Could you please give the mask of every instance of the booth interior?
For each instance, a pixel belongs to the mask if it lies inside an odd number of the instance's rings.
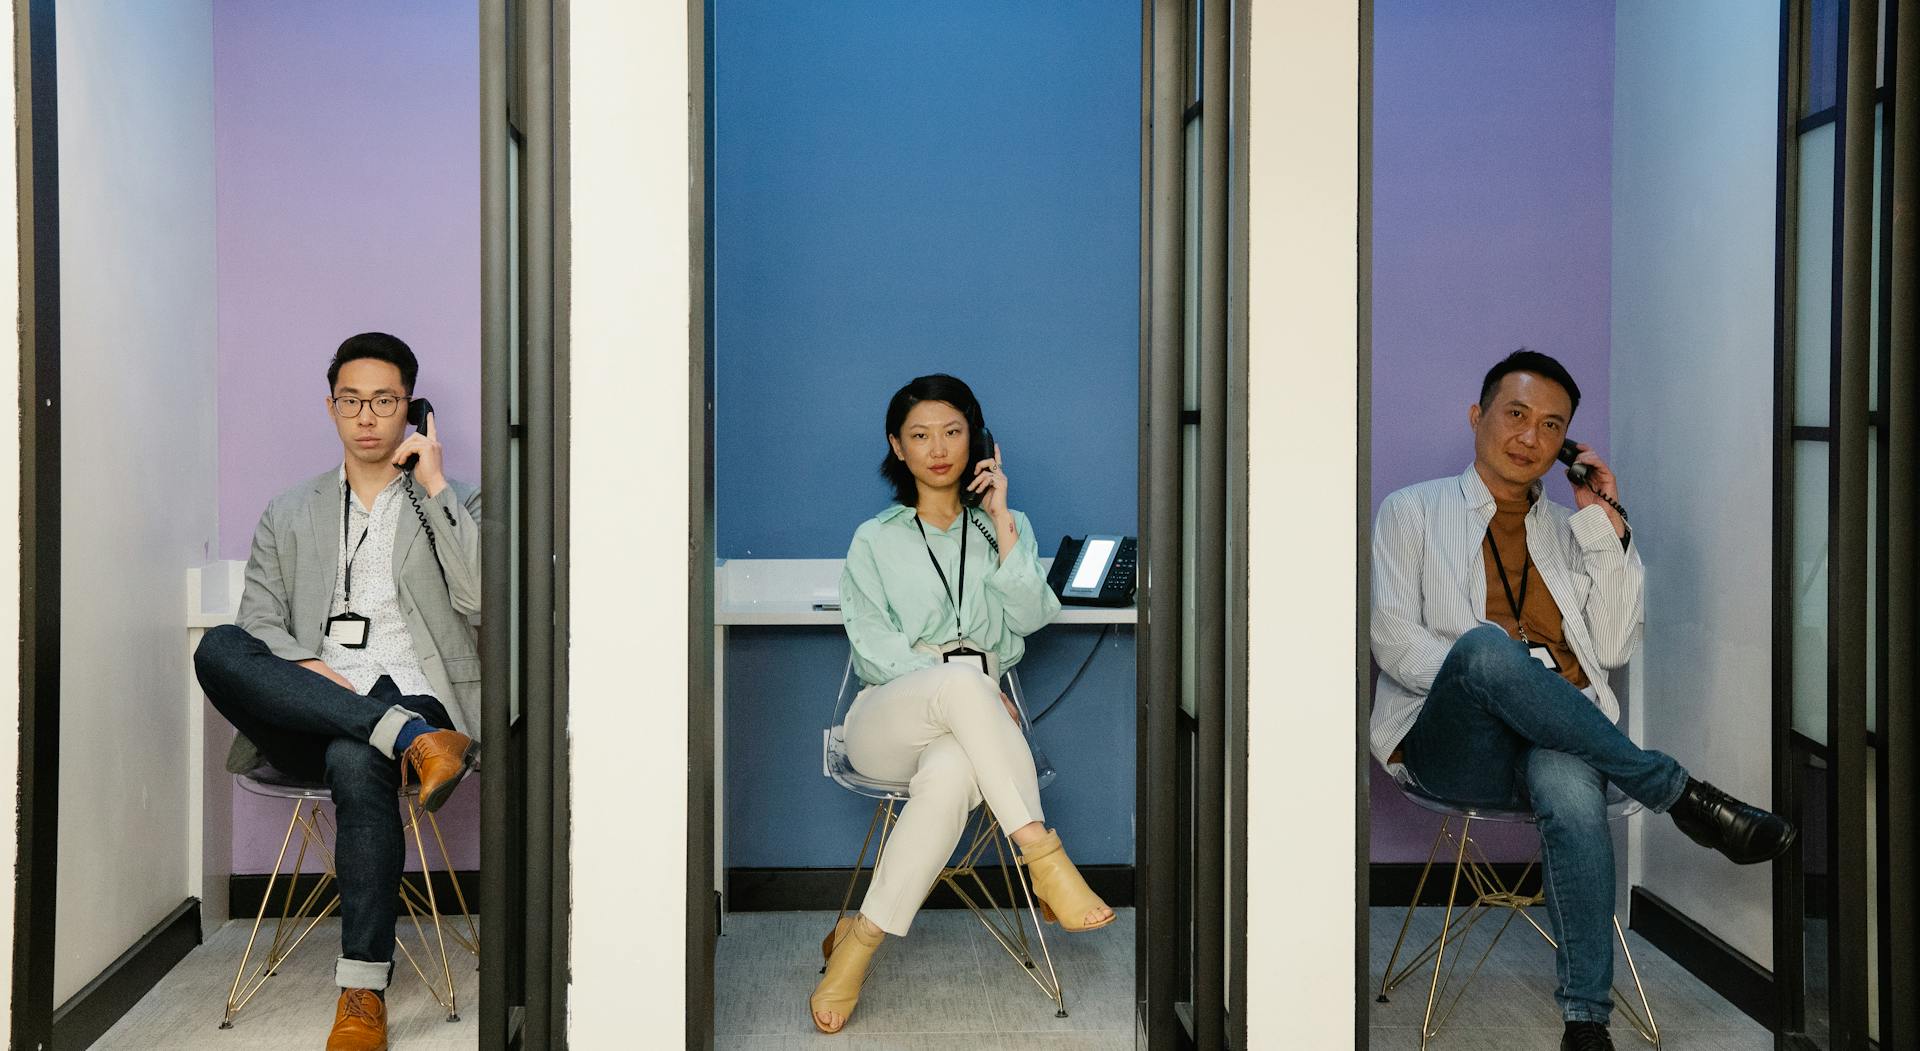
[[[1140,20],[1090,5],[855,5],[717,0],[712,5],[712,241],[716,562],[716,811],[723,823],[715,882],[725,912],[717,951],[716,1032],[723,1043],[812,1034],[804,1004],[818,977],[820,940],[832,927],[875,806],[824,775],[822,740],[848,669],[849,645],[838,608],[840,571],[855,529],[894,501],[881,473],[889,397],[917,375],[950,372],[973,388],[1004,458],[1011,506],[1028,515],[1044,563],[1067,536],[1137,535],[1140,275]],[[1112,930],[1047,940],[1068,989],[1066,1018],[959,908],[928,908],[879,954],[848,1035],[1025,1032],[1069,1028],[1132,1047],[1135,682],[1133,610],[1067,606],[1060,619],[1029,637],[1018,671],[1036,743],[1058,773],[1040,799],[1076,863],[1122,917]]]
[[[422,363],[415,393],[432,399],[448,477],[479,481],[479,201],[477,13],[473,4],[260,4],[228,0],[179,0],[131,5],[65,0],[57,5],[62,442],[60,775],[55,979],[56,1027],[62,1046],[155,1047],[161,1033],[201,1046],[264,1047],[283,1037],[310,1045],[332,1022],[339,919],[322,921],[224,1032],[215,1028],[277,861],[288,870],[303,838],[288,823],[293,800],[246,792],[226,767],[233,731],[200,695],[190,657],[205,630],[232,621],[257,520],[273,496],[343,461],[327,401],[327,363],[343,338],[364,331],[389,331],[409,343]],[[431,1046],[473,1046],[474,961],[456,949],[452,972],[467,1024],[425,1028],[444,1013],[401,962],[391,1001],[396,1026],[419,1020]],[[470,876],[478,864],[478,782],[463,787],[437,815],[447,856],[427,848],[431,863]],[[127,959],[153,960],[155,945],[177,967],[135,1007],[123,1001]],[[269,903],[255,958],[288,904],[284,875]],[[298,905],[323,863],[318,844],[307,849]]]
[[[1558,357],[1583,393],[1566,436],[1589,443],[1616,470],[1646,569],[1644,634],[1629,664],[1611,675],[1628,735],[1737,797],[1767,807],[1774,793],[1775,608],[1792,604],[1794,651],[1811,655],[1811,689],[1795,686],[1795,726],[1825,739],[1826,539],[1818,521],[1795,549],[1793,593],[1776,591],[1771,575],[1776,502],[1797,498],[1824,517],[1824,452],[1806,497],[1776,491],[1776,202],[1782,69],[1782,5],[1618,3],[1433,5],[1410,0],[1376,2],[1373,78],[1372,491],[1374,504],[1411,483],[1458,475],[1474,461],[1467,416],[1488,367],[1522,346]],[[1649,1005],[1668,1044],[1773,1047],[1776,867],[1736,865],[1687,841],[1666,816],[1645,812],[1611,823],[1617,872],[1616,1004]],[[1371,763],[1371,1016],[1375,1046],[1420,1046],[1435,961],[1417,955],[1441,929],[1458,839],[1436,837],[1444,817],[1419,805],[1376,763]],[[1477,983],[1464,980],[1503,923],[1497,914],[1448,951],[1460,969],[1442,973],[1435,1023],[1464,988],[1439,1040],[1499,1039],[1493,1028],[1540,1030],[1526,1046],[1549,1046],[1560,1027],[1552,947],[1523,921],[1506,928]],[[1824,151],[1804,145],[1801,226],[1802,343],[1815,357],[1800,399],[1824,410],[1832,255],[1834,51],[1841,3],[1785,4],[1808,22],[1811,76],[1828,112]],[[1539,887],[1539,841],[1532,824],[1476,820],[1470,833],[1488,873],[1531,896]],[[1809,883],[1826,869],[1826,847],[1819,813],[1796,814]],[[1808,1013],[1823,1010],[1825,941],[1808,918]],[[1574,506],[1563,470],[1545,477],[1545,499]],[[1617,1005],[1612,1034],[1621,1047],[1641,1044]],[[1470,870],[1461,882],[1455,919],[1479,889]]]

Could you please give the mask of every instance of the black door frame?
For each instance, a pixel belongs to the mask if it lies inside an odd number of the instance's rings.
[[[10,1047],[52,1047],[59,764],[61,464],[59,194],[54,0],[32,0],[15,4],[14,33],[20,311],[19,376],[20,519],[18,817],[14,887],[14,934]]]
[[[491,493],[482,525],[484,607],[507,612],[482,619],[484,721],[496,728],[482,787],[482,954],[502,964],[481,968],[481,1049],[566,1048],[571,867],[568,755],[568,613],[570,455],[568,441],[570,260],[567,119],[569,103],[568,8],[564,0],[479,0],[480,74],[483,491]]]
[[[1915,158],[1905,146],[1913,141],[1920,48],[1913,5],[1886,0],[1886,88],[1875,90],[1876,8],[1875,0],[1841,0],[1837,13],[1835,105],[1803,117],[1814,32],[1807,0],[1781,0],[1776,233],[1774,520],[1773,576],[1776,596],[1794,594],[1795,444],[1828,443],[1830,482],[1825,508],[1830,545],[1825,745],[1794,731],[1793,608],[1783,600],[1773,611],[1774,806],[1797,818],[1813,803],[1829,814],[1825,882],[1810,886],[1799,851],[1775,864],[1774,1009],[1778,1048],[1817,1047],[1807,1035],[1805,910],[1816,904],[1827,918],[1828,1041],[1836,1049],[1868,1046],[1870,961],[1879,963],[1880,1044],[1905,1047],[1920,1029],[1920,1007],[1895,991],[1910,988],[1917,974],[1913,819],[1917,809],[1914,646],[1916,616],[1916,462],[1920,462],[1913,313]],[[1827,123],[1835,126],[1832,287],[1825,290],[1833,305],[1827,350],[1832,388],[1826,427],[1795,424],[1796,340],[1799,139]],[[1880,208],[1872,208],[1875,103],[1883,107]],[[1872,867],[1879,871],[1878,921],[1870,926],[1866,890]],[[1871,286],[1871,235],[1881,233],[1878,288]],[[1869,500],[1869,448],[1878,453],[1877,499]],[[1868,686],[1879,700],[1877,733],[1868,733]],[[1822,763],[1824,785],[1802,786],[1800,773]],[[1878,935],[1879,959],[1868,960],[1869,926]],[[1867,795],[1868,765],[1878,762],[1874,796]],[[1872,405],[1868,385],[1877,377],[1881,401]],[[1866,836],[1871,806],[1879,834]],[[1870,324],[1878,320],[1878,346],[1869,341]],[[1868,577],[1869,557],[1878,565],[1878,579]],[[1868,521],[1878,526],[1874,544],[1868,541]]]

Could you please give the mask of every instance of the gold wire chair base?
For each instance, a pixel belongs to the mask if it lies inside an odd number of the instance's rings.
[[[1451,1016],[1514,918],[1524,919],[1551,947],[1558,948],[1554,939],[1532,916],[1528,910],[1545,902],[1545,893],[1525,894],[1518,892],[1539,862],[1537,855],[1510,884],[1502,879],[1470,833],[1473,818],[1463,816],[1456,835],[1452,817],[1445,817],[1435,838],[1384,973],[1376,1003],[1389,1003],[1389,994],[1429,960],[1433,962],[1421,1032],[1422,1051]],[[1443,842],[1455,844],[1454,874],[1441,929],[1403,968],[1395,969],[1430,872]],[[1655,1049],[1661,1048],[1661,1035],[1633,957],[1616,916],[1612,923],[1630,972],[1638,1000],[1637,1006],[1615,984],[1612,996],[1637,1034]],[[1455,975],[1465,951],[1465,940],[1482,920],[1501,908],[1507,911],[1469,972],[1454,990]],[[1456,919],[1454,906],[1463,876],[1474,896]],[[1435,1012],[1444,1003],[1445,1007],[1436,1021]],[[1456,949],[1448,963],[1448,948]]]
[[[339,908],[339,894],[327,894],[336,881],[332,843],[338,829],[316,800],[296,798],[285,836],[227,998],[220,1029],[232,1029],[235,1018],[313,930]],[[414,798],[406,797],[407,824],[421,873],[401,875],[399,894],[418,943],[418,952],[396,931],[396,944],[435,1000],[447,1013],[447,1022],[459,1022],[457,995],[448,948],[449,940],[479,960],[478,930],[434,815],[419,808]],[[444,920],[438,907],[421,825],[422,816],[433,837],[442,870],[446,873],[460,908],[461,923]],[[278,881],[285,879],[285,894],[262,959],[254,962],[254,950]],[[320,861],[319,879],[295,902],[300,880],[310,851]],[[296,828],[301,836],[291,870],[282,873]],[[421,922],[424,917],[431,923],[432,940]],[[430,979],[429,969],[439,972]]]
[[[983,803],[969,819],[969,831],[963,838],[965,848],[956,863],[943,868],[934,885],[945,884],[1006,953],[1055,1005],[1057,1018],[1068,1017],[1062,985],[1045,940],[1043,927],[1025,875],[1011,856],[1010,846],[990,808]],[[851,870],[847,891],[835,922],[847,915],[870,847],[874,849],[873,865],[877,868],[898,817],[898,799],[878,800],[865,840]],[[995,896],[981,870],[984,864],[990,877],[993,865],[999,867],[1005,902]],[[994,858],[985,858],[991,848]],[[1031,941],[1026,929],[1032,927]],[[1032,951],[1037,944],[1039,957]]]

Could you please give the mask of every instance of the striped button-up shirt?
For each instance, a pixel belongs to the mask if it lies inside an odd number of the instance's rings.
[[[1497,505],[1475,467],[1469,466],[1460,476],[1417,484],[1392,493],[1381,503],[1373,531],[1371,637],[1373,655],[1381,669],[1370,724],[1370,750],[1383,765],[1412,726],[1451,647],[1466,631],[1493,623],[1485,617],[1487,582],[1482,545]],[[1577,512],[1539,496],[1538,487],[1526,520],[1527,546],[1533,562],[1562,614],[1567,643],[1593,682],[1584,692],[1613,720],[1620,709],[1603,671],[1624,666],[1637,644],[1643,618],[1644,568],[1635,543],[1624,549],[1603,507],[1595,505]]]

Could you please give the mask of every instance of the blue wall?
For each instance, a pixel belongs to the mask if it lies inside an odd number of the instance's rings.
[[[1006,455],[1014,505],[1030,515],[1044,556],[1064,533],[1136,532],[1140,27],[1137,5],[713,0],[716,549],[722,558],[841,558],[855,527],[891,498],[877,474],[887,397],[913,375],[947,370],[970,382]],[[726,652],[727,861],[736,866],[846,866],[871,808],[820,776],[819,739],[847,653],[843,634],[831,629],[734,629]],[[1071,697],[1036,733],[1061,775],[1042,803],[1081,863],[1131,862],[1135,707],[1132,629],[1115,630]],[[1032,704],[1055,696],[1095,643],[1097,629],[1053,627],[1033,636],[1021,673]]]
[[[1046,555],[1063,534],[1136,531],[1140,18],[1137,5],[716,0],[714,23],[714,159],[717,551],[722,557],[842,557],[854,527],[890,499],[875,471],[885,449],[883,416],[890,394],[914,375],[947,370],[972,385],[1006,454],[1014,504],[1029,514]]]

